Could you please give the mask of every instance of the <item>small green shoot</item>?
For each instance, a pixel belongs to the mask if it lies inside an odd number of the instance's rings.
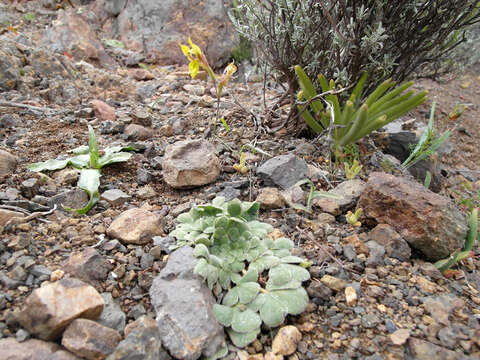
[[[351,225],[355,227],[359,227],[361,226],[361,222],[358,220],[361,215],[363,211],[363,209],[362,208],[358,208],[355,212],[356,213],[353,213],[350,211],[347,212],[346,217],[347,222]]]
[[[106,45],[110,47],[117,48],[121,48],[121,49],[125,48],[125,47],[124,43],[118,40],[114,39],[102,39],[102,42]]]
[[[431,173],[432,172],[428,171],[427,170],[426,175],[424,182],[424,186],[427,190],[429,188],[431,183],[432,177]]]
[[[245,155],[243,151],[242,151],[240,155],[240,159],[239,164],[234,164],[233,167],[235,170],[243,175],[247,174],[248,172],[248,167],[246,166]]]
[[[344,162],[345,171],[345,175],[348,180],[351,180],[355,178],[359,173],[363,166],[359,164],[357,160],[354,160],[352,165],[351,166],[346,162]]]
[[[321,191],[316,190],[313,182],[309,179],[304,179],[297,182],[294,186],[300,186],[305,184],[309,184],[310,188],[307,197],[306,202],[306,206],[298,203],[294,203],[287,200],[287,201],[292,208],[303,211],[310,214],[312,213],[313,200],[317,198],[323,197],[333,199],[338,199],[342,198],[340,196],[332,193]]]
[[[131,147],[126,147],[118,146],[105,148],[103,156],[100,156],[96,137],[92,127],[88,124],[89,140],[88,146],[81,146],[70,151],[75,155],[62,160],[53,159],[28,165],[27,169],[36,172],[41,172],[47,170],[52,171],[62,169],[69,165],[80,170],[80,174],[77,186],[86,192],[89,197],[89,203],[83,208],[79,209],[75,209],[64,207],[67,211],[74,211],[81,215],[85,214],[99,201],[99,190],[101,173],[100,169],[105,166],[115,163],[128,161],[133,154],[121,150],[130,151],[135,150]]]
[[[24,15],[24,19],[29,22],[33,22],[35,19],[35,15],[33,13],[29,12]]]
[[[417,144],[407,159],[401,165],[405,170],[422,160],[427,159],[437,151],[440,146],[447,140],[451,132],[449,131],[444,132],[441,136],[435,138],[434,123],[434,116],[436,103],[435,100],[432,104],[429,121],[426,130],[422,134]]]
[[[463,250],[458,250],[451,254],[448,258],[437,261],[434,266],[443,273],[462,260],[472,257],[474,254],[472,250],[474,244],[478,237],[478,208],[474,208],[470,214],[469,225],[469,229]]]

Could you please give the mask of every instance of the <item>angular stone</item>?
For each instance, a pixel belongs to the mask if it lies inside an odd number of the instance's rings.
[[[128,244],[144,244],[150,242],[153,236],[161,235],[163,231],[162,220],[160,217],[148,211],[138,208],[133,208],[121,213],[111,224],[107,230],[107,233],[110,237],[117,238],[121,241]]]
[[[208,357],[216,353],[226,343],[223,328],[217,321],[212,310],[215,300],[211,292],[201,278],[193,273],[197,260],[191,247],[182,247],[171,254],[166,266],[154,280],[150,292],[151,301],[157,315],[157,321],[163,345],[173,357],[178,359],[191,360],[198,359],[201,355]]]
[[[17,165],[18,161],[17,157],[3,150],[0,150],[0,177],[2,177],[10,175],[14,173]]]
[[[411,250],[408,244],[390,225],[386,224],[379,224],[372,230],[367,234],[371,239],[384,247],[386,252],[389,257],[395,258],[401,261],[408,261],[411,255]]]
[[[341,214],[341,210],[339,204],[333,199],[319,197],[321,198],[315,198],[312,203],[314,207],[318,208],[325,213],[332,214],[330,215],[337,216]]]
[[[308,177],[309,171],[307,164],[304,160],[292,154],[287,155],[280,155],[268,160],[257,169],[257,173],[264,181],[267,186],[274,185],[282,187],[280,188],[286,189],[294,185],[299,181]]]
[[[121,341],[115,350],[106,360],[170,360],[171,358],[168,354],[162,347],[160,332],[155,320],[145,316],[142,316],[128,326],[125,330],[125,339]]]
[[[33,291],[31,295],[26,299],[23,309],[18,318],[21,325],[31,333],[44,340],[53,340],[58,338],[66,327],[74,320],[81,317],[94,320],[100,315],[103,309],[104,302],[99,293],[91,286],[77,279],[71,278],[66,278],[57,282],[48,284]]]
[[[363,192],[365,188],[365,182],[359,179],[355,179],[349,180],[343,182],[338,185],[333,189],[327,192],[340,196],[340,199],[331,199],[337,203],[341,210],[346,210],[354,206],[357,200]]]
[[[220,174],[220,163],[218,158],[215,154],[215,149],[213,145],[207,141],[203,140],[193,140],[189,141],[180,141],[166,147],[162,168],[163,178],[168,185],[174,188],[189,188],[204,185],[214,182]]]
[[[119,189],[109,189],[111,190],[107,190],[101,194],[101,200],[105,200],[109,203],[114,206],[118,206],[123,204],[126,201],[130,199],[130,196]]]
[[[36,339],[30,339],[21,343],[13,338],[0,339],[0,354],[3,359],[14,360],[81,360],[78,357],[62,348],[58,344],[51,342],[47,342]]]
[[[266,209],[277,209],[282,207],[286,204],[279,190],[276,188],[267,187],[260,190],[260,193],[257,197],[256,201],[260,203],[261,208]]]
[[[412,355],[414,359],[419,360],[430,360],[434,359],[445,360],[466,360],[471,358],[459,352],[455,352],[429,342],[416,338],[410,337],[408,341],[408,346]]]
[[[102,121],[110,121],[114,122],[116,119],[115,109],[106,103],[100,100],[91,100],[90,103],[94,110],[97,118]]]
[[[104,301],[104,307],[102,312],[100,316],[96,321],[100,324],[116,330],[120,333],[124,331],[126,323],[126,315],[121,309],[118,303],[115,301],[110,293],[102,293],[101,295]]]
[[[129,140],[145,140],[149,139],[153,137],[153,133],[152,130],[141,125],[137,124],[130,124],[125,128],[124,132]]]
[[[332,275],[325,275],[321,278],[321,282],[329,288],[336,291],[341,291],[345,289],[347,283],[345,280],[331,276]]]
[[[369,255],[367,259],[366,260],[366,265],[369,266],[379,266],[384,264],[384,262],[383,258],[385,254],[385,250],[384,247],[374,241],[369,241],[364,245],[366,245],[369,251]]]
[[[152,117],[149,112],[146,111],[141,109],[136,109],[135,111],[130,114],[133,120],[133,123],[141,125],[148,128],[152,126]]]
[[[83,189],[77,189],[64,192],[56,195],[49,199],[48,206],[52,208],[56,205],[58,210],[63,210],[62,206],[69,207],[75,209],[83,208],[88,203],[89,199],[87,194]]]
[[[21,84],[22,80],[21,81],[20,70],[23,67],[19,60],[15,56],[4,49],[3,50],[3,43],[0,50],[0,57],[2,60],[0,63],[0,91],[7,91],[15,89]],[[0,13],[1,16],[1,10]]]
[[[457,249],[462,248],[467,234],[467,227],[464,215],[458,210],[450,199],[431,192],[416,182],[383,173],[371,173],[366,188],[357,205],[363,209],[364,217],[366,224],[384,223],[389,225],[398,232],[401,237],[408,242],[410,246],[418,250],[428,259],[434,261],[445,258]]]
[[[282,355],[284,356],[293,354],[296,350],[298,344],[302,338],[301,332],[294,326],[288,325],[280,328],[272,343],[272,352],[277,355]]]
[[[22,213],[10,210],[4,209],[0,209],[0,226],[5,226],[12,218],[21,217],[23,218],[25,215]]]
[[[75,319],[64,331],[62,339],[62,345],[71,352],[78,356],[91,360],[103,360],[114,351],[116,347],[121,340],[121,336],[117,331],[99,324],[94,321],[86,319]]]
[[[23,181],[21,185],[21,189],[23,196],[30,199],[37,195],[38,191],[40,187],[40,180],[37,178],[30,178],[28,179]]]
[[[64,186],[67,185],[72,185],[76,184],[79,176],[79,171],[75,169],[66,168],[59,171],[55,172],[53,176],[56,181],[59,184]]]
[[[67,273],[94,286],[99,286],[101,282],[107,278],[108,274],[113,268],[112,264],[102,255],[96,250],[93,248],[89,247],[80,252],[72,253],[68,259],[63,265],[63,270]]]

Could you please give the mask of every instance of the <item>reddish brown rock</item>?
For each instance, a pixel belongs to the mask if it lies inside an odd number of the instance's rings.
[[[260,203],[261,208],[266,209],[275,209],[283,207],[285,204],[283,197],[277,188],[268,187],[261,189],[260,193],[257,198],[256,201]]]
[[[2,359],[13,360],[81,360],[76,356],[66,351],[55,343],[42,341],[37,339],[30,339],[21,343],[13,338],[0,339],[0,356]]]
[[[320,208],[319,209],[323,212],[328,213],[332,215],[337,216],[341,214],[340,206],[339,205],[335,200],[327,198],[315,198],[312,203],[314,207]]]
[[[430,360],[434,359],[445,360],[466,360],[471,358],[467,356],[460,352],[456,352],[449,350],[445,348],[429,342],[416,338],[410,337],[408,341],[408,345],[411,353],[414,359],[421,360]]]
[[[109,271],[111,271],[113,267],[109,261],[103,256],[97,252],[94,248],[88,247],[84,251],[72,253],[66,262],[65,262],[63,267],[64,271],[79,279],[80,279],[94,286],[99,286],[100,282],[107,278]]]
[[[150,242],[153,236],[161,235],[163,231],[162,220],[160,217],[148,211],[138,208],[134,208],[126,211],[119,215],[111,224],[107,230],[107,233],[110,237],[117,238],[125,243],[140,244],[144,244]]]
[[[18,161],[18,159],[13,155],[6,151],[2,150],[0,150],[0,177],[2,177],[10,175],[15,171]]]
[[[84,14],[80,14],[76,11],[60,11],[57,20],[53,21],[52,26],[46,31],[41,43],[56,52],[66,52],[77,60],[87,59],[92,62],[105,67],[110,67],[116,63],[105,51],[104,47],[87,21],[83,17],[89,11],[85,11]]]
[[[143,81],[150,80],[154,79],[155,77],[152,73],[147,70],[143,69],[128,69],[129,75],[135,79],[140,81],[143,80]]]
[[[215,154],[215,150],[213,145],[207,141],[203,140],[194,140],[190,141],[179,141],[166,147],[162,168],[163,176],[166,183],[173,188],[189,188],[203,185],[211,183],[216,180],[220,173],[220,163],[218,158]]]
[[[121,340],[121,336],[117,331],[99,324],[91,320],[83,319],[75,319],[66,329],[62,338],[62,345],[67,349],[76,355],[89,360],[103,360],[114,351],[116,347]]]
[[[95,319],[99,317],[103,309],[104,301],[98,292],[91,286],[77,279],[71,278],[66,278],[57,282],[48,284],[37,289],[26,299],[24,307],[18,319],[21,325],[31,333],[44,340],[52,340],[57,339],[71,322],[77,318]]]
[[[365,189],[356,207],[362,208],[364,215],[361,221],[371,225],[382,223],[390,225],[405,240],[414,248],[420,251],[428,260],[435,261],[447,257],[454,251],[463,247],[467,231],[467,227],[465,217],[455,206],[451,200],[427,190],[419,183],[384,173],[371,173]]]
[[[125,129],[124,133],[128,136],[129,139],[134,140],[145,140],[149,139],[153,137],[153,133],[152,130],[141,125],[135,124],[129,124]]]
[[[94,108],[95,114],[98,119],[102,121],[115,121],[116,119],[115,108],[114,110],[111,106],[100,100],[91,100],[90,105]]]

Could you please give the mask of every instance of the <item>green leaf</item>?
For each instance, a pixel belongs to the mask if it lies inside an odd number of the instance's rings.
[[[257,296],[260,290],[260,285],[256,282],[246,282],[248,283],[243,283],[237,286],[237,290],[239,298],[239,302],[242,304],[247,304],[254,300]]]
[[[273,227],[269,224],[254,220],[248,222],[247,225],[252,233],[252,234],[261,238],[266,236],[269,233],[273,231]]]
[[[288,312],[287,306],[275,296],[271,293],[266,294],[260,294],[265,297],[263,305],[260,308],[260,316],[264,323],[268,326],[272,327],[276,327],[283,323],[284,319]]]
[[[224,269],[220,269],[219,272],[219,276],[218,281],[221,287],[225,290],[229,289],[230,287],[231,281],[231,277],[232,273],[231,272]]]
[[[216,318],[219,323],[226,327],[228,327],[231,325],[234,311],[231,307],[218,304],[214,304],[213,307],[213,312]]]
[[[86,168],[90,167],[90,155],[88,154],[82,154],[74,156],[70,159],[69,164],[76,168],[80,169],[82,168]]]
[[[98,202],[99,198],[99,194],[98,189],[100,185],[100,179],[101,175],[99,170],[95,169],[82,169],[79,178],[77,186],[81,189],[87,192],[89,196],[89,201],[87,205],[83,208],[78,209],[74,209],[67,207],[63,207],[68,211],[74,211],[81,215],[85,214]]]
[[[234,345],[240,348],[242,348],[246,346],[252,342],[256,339],[258,334],[260,331],[260,329],[257,329],[249,333],[239,333],[231,329],[228,329],[227,332]]]
[[[307,293],[303,287],[298,288],[293,290],[279,290],[270,293],[277,297],[282,303],[286,305],[288,313],[293,315],[297,315],[305,311],[309,301]]]
[[[96,136],[93,129],[90,125],[88,125],[89,143],[90,166],[90,167],[94,169],[98,169],[99,168],[98,164],[99,156],[98,144],[97,143]]]
[[[242,212],[241,203],[238,199],[234,199],[229,202],[227,207],[227,211],[230,216],[236,217],[240,216],[241,212]]]
[[[250,333],[259,329],[261,325],[262,321],[259,315],[255,312],[249,309],[242,311],[237,306],[233,312],[233,316],[231,322],[231,326],[234,331],[240,333]]]
[[[293,281],[296,282],[300,282],[308,280],[310,276],[309,272],[305,269],[299,266],[288,264],[281,264],[269,270],[269,278],[267,282],[267,290],[271,286],[277,287],[282,285],[287,284]]]
[[[210,265],[207,268],[207,284],[210,290],[211,289],[212,289],[215,283],[217,282],[219,274],[219,270],[217,267]]]
[[[47,170],[57,170],[65,168],[68,164],[70,160],[71,159],[60,160],[50,159],[48,160],[43,162],[39,162],[28,165],[27,164],[27,169],[31,171],[38,172],[44,171]]]
[[[196,257],[200,257],[208,259],[210,255],[209,252],[208,247],[203,244],[197,244],[194,249],[193,254]]]
[[[189,214],[191,213],[182,213],[177,217],[177,221],[181,223],[193,223],[194,221],[193,217]]]
[[[281,260],[282,263],[292,263],[299,264],[305,261],[301,258],[296,256],[284,256],[286,257],[282,257]]]
[[[260,205],[258,202],[243,202],[242,205],[242,216],[245,220],[250,221],[254,220],[258,218],[258,216]]]
[[[208,262],[203,258],[201,258],[197,263],[194,269],[194,273],[199,275],[203,278],[205,279],[207,278],[208,268]]]
[[[131,153],[123,152],[117,152],[119,153],[114,153],[102,156],[98,161],[98,165],[100,168],[114,163],[125,162],[129,160],[132,156],[132,154]]]
[[[287,249],[289,250],[293,248],[294,246],[294,245],[293,241],[287,238],[284,238],[282,237],[275,240],[271,249]]]
[[[229,346],[225,345],[213,355],[207,358],[204,359],[207,360],[215,360],[220,359],[228,355],[229,352],[228,347]]]
[[[102,42],[107,46],[113,47],[116,48],[125,48],[125,47],[124,43],[118,40],[112,39],[102,39]]]
[[[212,200],[212,205],[215,207],[219,208],[224,205],[225,201],[225,198],[221,196],[218,196]]]
[[[257,282],[258,278],[258,271],[257,271],[254,269],[249,269],[241,279],[238,283],[239,284],[241,284],[249,282]]]
[[[235,287],[228,292],[223,299],[222,304],[228,306],[233,306],[237,304],[239,300],[238,290],[239,289]]]
[[[84,145],[80,146],[71,150],[68,151],[72,153],[75,155],[81,155],[88,154],[89,150],[89,147],[87,145]]]

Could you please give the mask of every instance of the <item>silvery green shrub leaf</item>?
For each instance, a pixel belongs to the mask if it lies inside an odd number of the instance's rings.
[[[213,312],[216,318],[219,323],[226,327],[228,327],[231,325],[234,311],[235,310],[231,307],[218,304],[214,304],[213,307]]]
[[[235,287],[228,291],[224,298],[223,299],[222,304],[228,306],[233,306],[237,304],[239,300],[238,291],[239,290]]]
[[[230,201],[227,206],[227,211],[229,215],[233,217],[239,217],[242,211],[241,203],[238,199],[234,199]]]
[[[177,221],[181,223],[193,223],[194,221],[193,217],[188,213],[182,213],[177,217]]]
[[[288,312],[288,309],[286,305],[274,295],[271,293],[258,295],[264,297],[264,301],[260,309],[260,314],[261,318],[265,324],[271,327],[276,327],[283,323],[284,319]]]
[[[210,255],[209,252],[208,247],[203,244],[197,244],[194,249],[193,253],[195,257],[201,257],[207,259],[208,259]]]
[[[273,247],[272,245],[271,249],[279,250],[277,249],[287,249],[289,250],[293,248],[294,246],[294,245],[293,241],[287,238],[282,237],[277,239],[273,242]]]
[[[203,258],[201,258],[197,263],[194,269],[194,273],[199,275],[205,279],[207,277],[208,271],[208,267],[209,265],[207,261]]]
[[[90,162],[90,168],[96,169],[100,168],[98,165],[99,155],[99,151],[95,133],[93,129],[90,125],[88,125],[88,129],[89,139],[88,144],[89,148]]]
[[[271,255],[267,255],[259,258],[250,264],[249,268],[251,268],[257,270],[259,274],[260,273],[275,266],[276,266],[281,263],[280,259],[278,257]]]
[[[274,267],[269,270],[269,278],[267,282],[267,290],[271,286],[277,287],[291,282],[292,281],[300,282],[300,283],[309,279],[310,275],[308,271],[300,266],[288,264],[281,264]]]
[[[219,270],[217,267],[210,265],[207,268],[207,284],[210,290],[211,289],[212,289],[216,282],[217,282],[219,274]]]
[[[245,267],[245,263],[240,261],[236,261],[232,263],[231,266],[232,271],[238,272],[242,271]]]
[[[288,313],[293,315],[297,315],[305,311],[309,301],[307,293],[303,287],[298,288],[293,290],[280,290],[272,292],[277,298],[287,306]]]
[[[262,295],[264,294],[259,294],[253,301],[247,304],[246,305],[247,308],[255,312],[258,312],[263,305],[265,301],[265,296]]]
[[[231,326],[234,331],[240,333],[249,333],[257,330],[260,328],[262,321],[259,315],[255,312],[249,309],[245,309],[243,312],[239,307],[233,309],[233,314],[231,322]]]
[[[232,273],[224,269],[220,269],[219,271],[219,275],[218,282],[221,287],[225,290],[229,289],[230,287],[231,281],[231,277]]]
[[[221,208],[225,203],[225,198],[221,196],[218,196],[212,200],[212,205],[218,208]]]
[[[286,283],[279,284],[277,285],[270,283],[267,282],[267,284],[266,289],[270,291],[279,290],[285,290],[296,289],[302,286],[302,283],[298,281],[293,280]]]
[[[258,218],[258,216],[260,205],[258,202],[243,202],[242,205],[242,216],[245,220],[249,221],[254,220]]]
[[[68,151],[72,153],[75,155],[88,154],[89,150],[89,147],[87,145],[83,145],[81,146]]]
[[[224,264],[224,262],[222,258],[214,255],[210,255],[209,258],[210,263],[214,266],[220,268],[222,268]]]
[[[240,280],[237,284],[241,284],[249,282],[257,282],[258,278],[258,271],[257,271],[254,269],[249,269]]]
[[[229,336],[235,346],[242,348],[246,346],[252,342],[256,339],[258,334],[260,331],[260,329],[257,329],[249,333],[239,333],[231,329],[226,330],[228,331]]]
[[[225,345],[213,355],[209,357],[205,358],[205,360],[215,360],[220,359],[228,355],[229,352],[228,347],[229,346]]]
[[[299,264],[305,261],[301,258],[296,256],[286,256],[284,257],[283,257],[279,260],[283,263],[292,263]]]
[[[71,165],[76,168],[88,168],[90,165],[90,155],[88,154],[79,154],[81,155],[77,155],[69,159],[69,163],[67,164]]]
[[[265,236],[269,233],[273,231],[273,227],[269,224],[265,223],[255,220],[247,222],[249,228],[253,235],[257,236],[261,238]]]
[[[212,244],[213,242],[210,237],[205,234],[198,234],[193,238],[193,242],[196,244],[203,244],[207,246],[213,245]]]
[[[290,256],[291,253],[290,250],[286,249],[280,249],[276,250],[272,250],[273,255],[279,258],[281,258],[285,257]]]
[[[238,273],[236,272],[232,272],[231,279],[233,283],[238,284],[241,280],[242,276]]]
[[[260,290],[260,285],[256,282],[246,282],[248,283],[243,283],[237,286],[237,290],[239,298],[239,302],[243,304],[247,304],[254,300],[257,296]]]

